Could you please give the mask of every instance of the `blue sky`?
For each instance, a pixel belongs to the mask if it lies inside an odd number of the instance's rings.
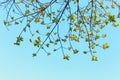
[[[119,45],[120,37],[119,38],[120,31],[120,27],[116,28],[109,26],[102,31],[108,34],[106,39],[102,40],[109,43],[110,44],[110,48],[106,50],[99,49],[97,55],[99,59],[99,61],[97,62],[91,61],[91,58],[89,54],[86,55],[82,54],[71,55],[70,61],[63,60],[61,55],[55,54],[50,55],[52,56],[47,56],[44,54],[40,54],[35,58],[34,59],[31,55],[33,51],[36,51],[34,47],[26,41],[20,46],[14,46],[13,44],[16,39],[15,37],[18,35],[19,27],[17,26],[12,26],[9,31],[5,28],[2,22],[4,21],[2,21],[5,17],[5,15],[1,8],[0,11],[0,55],[0,80],[119,80],[120,78],[119,73],[120,75],[120,57],[119,59],[120,53],[120,43]]]

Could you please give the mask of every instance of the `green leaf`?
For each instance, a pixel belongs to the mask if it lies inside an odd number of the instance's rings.
[[[34,53],[33,52],[32,57],[36,57],[37,55],[38,54]]]
[[[19,46],[21,44],[18,42],[16,42],[13,44]]]
[[[39,47],[41,42],[41,41],[39,36],[34,42],[34,46],[35,46]]]
[[[46,28],[49,29],[50,29],[50,25],[46,25]]]
[[[72,53],[76,54],[80,51],[76,49],[72,51],[74,52]]]
[[[16,21],[15,24],[18,25],[20,23]]]
[[[88,35],[91,36],[94,34],[92,32],[88,32]]]
[[[72,34],[70,37],[71,40],[74,40],[78,37],[74,34]]]
[[[100,31],[100,29],[98,29],[97,28],[96,33],[99,33]]]
[[[112,24],[114,27],[118,27],[120,25],[116,22],[115,22]]]
[[[92,61],[98,61],[97,57],[96,56],[92,56]]]
[[[63,43],[64,42],[68,41],[66,39],[62,39]]]
[[[75,32],[79,30],[79,27],[76,27],[75,25],[74,30]]]
[[[113,8],[114,10],[115,7],[114,3],[113,5],[112,3],[111,8]]]
[[[26,10],[24,15],[27,15],[31,12],[29,10]]]
[[[103,49],[105,49],[109,48],[109,47],[108,43],[104,43],[106,44],[103,44]]]
[[[77,2],[78,4],[78,0],[73,0],[75,5]]]
[[[93,53],[97,53],[97,51],[95,50],[93,50]]]
[[[84,54],[87,54],[89,52],[87,51],[83,51]]]
[[[52,21],[54,23],[58,23],[58,18],[56,18],[54,17]]]
[[[68,47],[69,52],[70,51],[72,47]]]
[[[120,18],[120,11],[117,16],[117,18]]]
[[[102,38],[106,38],[106,34],[102,34]]]
[[[110,22],[116,22],[115,17],[114,15],[109,15],[108,18]]]
[[[58,50],[56,49],[53,50],[54,52]]]
[[[40,17],[36,17],[38,18],[35,18],[34,22],[36,22],[36,23],[40,22]]]
[[[5,27],[8,23],[5,19],[4,22]]]
[[[63,58],[64,59],[69,60],[70,56],[67,54],[65,54]]]
[[[73,21],[74,21],[78,20],[76,19],[76,15],[74,14],[72,14],[67,18]]]
[[[36,30],[36,33],[40,33],[39,30]]]
[[[46,46],[49,47],[50,45],[51,44],[47,43]]]
[[[29,39],[30,42],[32,42],[32,39]]]
[[[48,56],[52,54],[50,53],[49,51],[47,54]]]
[[[100,38],[101,37],[97,34],[96,33],[95,40],[96,40]]]

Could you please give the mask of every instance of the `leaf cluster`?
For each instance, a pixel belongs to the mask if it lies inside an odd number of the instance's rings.
[[[92,57],[92,61],[96,61],[98,60],[96,55],[97,51],[96,49],[97,47],[105,49],[109,48],[109,44],[108,43],[104,43],[100,44],[99,41],[102,38],[106,38],[106,33],[102,33],[100,32],[110,24],[114,27],[118,27],[119,23],[117,22],[120,17],[120,12],[117,13],[119,14],[114,14],[109,10],[115,10],[117,7],[120,11],[120,6],[116,1],[112,0],[105,1],[97,0],[86,0],[87,3],[83,5],[81,0],[65,0],[61,1],[57,0],[53,0],[44,2],[42,2],[39,0],[8,0],[6,1],[1,3],[5,8],[7,12],[7,16],[5,20],[4,21],[4,25],[7,27],[12,25],[13,24],[18,25],[27,23],[26,24],[18,36],[16,42],[13,44],[18,45],[20,45],[22,41],[23,43],[23,39],[22,35],[27,31],[31,32],[30,33],[30,35],[29,42],[33,44],[33,46],[39,48],[36,52],[32,54],[34,58],[38,54],[40,50],[44,50],[44,52],[48,55],[59,50],[60,50],[63,55],[63,59],[69,60],[70,56],[70,52],[75,54],[80,53],[80,47],[83,47],[78,44],[82,43],[82,39],[86,45],[87,43],[87,49],[82,51],[85,54],[90,53]],[[34,28],[33,29],[33,24],[38,26]],[[109,5],[103,4],[105,3],[109,3]],[[75,43],[77,46],[76,48],[74,45]],[[52,50],[48,51],[49,49],[53,49],[53,52]],[[37,37],[36,39],[34,38]]]

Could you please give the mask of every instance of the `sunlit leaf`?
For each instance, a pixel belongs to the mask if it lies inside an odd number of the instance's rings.
[[[64,59],[69,60],[70,56],[67,54],[65,54],[63,58]]]
[[[74,54],[78,54],[76,53],[80,52],[76,49],[74,49],[73,52]]]
[[[106,36],[106,34],[102,34],[102,38],[105,38]]]
[[[33,21],[37,23],[40,22],[40,17],[35,18],[35,21]]]
[[[103,44],[103,49],[105,49],[109,48],[109,47],[108,43],[104,43],[106,44]]]
[[[92,56],[92,61],[98,61],[97,57],[96,56]]]
[[[115,22],[112,24],[114,27],[118,27],[120,25],[116,22]]]

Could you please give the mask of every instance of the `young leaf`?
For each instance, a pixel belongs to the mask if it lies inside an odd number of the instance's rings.
[[[104,43],[106,44],[103,44],[103,49],[105,49],[109,48],[109,47],[108,43]]]
[[[97,57],[96,56],[92,56],[92,61],[98,61]]]
[[[63,58],[64,59],[69,60],[70,56],[67,54],[65,54]]]
[[[32,57],[36,57],[37,55],[38,54],[34,53],[33,52]]]
[[[40,22],[40,17],[35,18],[35,21],[33,21],[37,23]]]
[[[76,54],[79,52],[76,48],[74,51],[73,49],[73,53]]]

